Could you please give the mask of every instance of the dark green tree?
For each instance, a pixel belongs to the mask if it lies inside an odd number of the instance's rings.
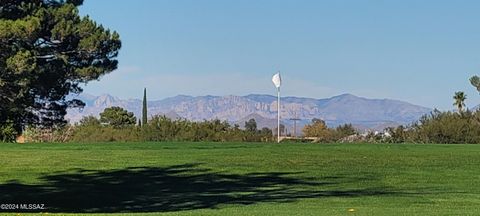
[[[79,125],[85,127],[96,126],[100,126],[100,120],[94,116],[91,115],[83,117],[79,122]]]
[[[118,34],[99,25],[87,16],[81,17],[77,8],[82,4],[84,0],[1,0],[0,5],[0,125],[10,122],[14,122],[14,127],[19,133],[26,124],[35,124],[45,126],[51,126],[65,123],[64,117],[68,108],[85,106],[82,101],[66,98],[70,93],[77,94],[82,92],[81,84],[93,80],[97,80],[103,75],[117,69],[117,57],[121,44]]]
[[[480,77],[476,76],[474,76],[470,78],[470,82],[477,90],[478,91],[480,92]]]
[[[147,117],[147,103],[146,88],[144,88],[143,102],[142,113],[142,121],[143,125],[146,125],[148,120]]]
[[[356,129],[354,128],[352,124],[343,124],[345,125],[340,125],[335,128],[335,130],[339,138],[344,138],[342,137],[353,135],[357,133]]]
[[[120,107],[118,107],[114,106],[114,107],[107,108],[101,113],[100,114],[100,122],[114,127],[117,128],[134,125],[136,123],[136,119],[133,113],[126,110]]]
[[[246,123],[245,121],[245,130],[249,132],[256,132],[257,130],[257,124],[255,120],[256,119],[251,118],[253,119],[249,119]]]
[[[452,105],[456,106],[459,112],[462,113],[465,106],[465,100],[467,99],[467,95],[463,92],[459,91],[460,92],[455,92],[455,95],[453,96],[454,102],[454,104]]]
[[[263,127],[260,131],[260,132],[262,135],[271,137],[273,134],[273,133],[271,129],[267,127]]]

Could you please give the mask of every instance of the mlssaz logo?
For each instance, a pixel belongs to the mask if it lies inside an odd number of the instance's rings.
[[[1,210],[19,210],[17,209],[26,210],[42,210],[46,209],[44,204],[1,204],[0,207]]]
[[[29,210],[41,210],[45,209],[45,205],[43,204],[20,204],[20,209]]]

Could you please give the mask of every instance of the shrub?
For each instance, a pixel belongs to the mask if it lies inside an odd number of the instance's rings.
[[[15,141],[18,134],[14,124],[11,120],[7,121],[2,125],[0,125],[0,140],[3,142],[13,142]]]
[[[164,116],[154,116],[145,124],[140,127],[132,126],[115,127],[111,125],[103,125],[98,123],[98,119],[92,116],[84,118],[75,128],[71,141],[80,142],[97,142],[120,141],[213,141],[217,142],[230,141],[272,141],[272,131],[266,127],[261,130],[249,131],[240,129],[238,125],[231,126],[228,122],[219,120],[205,120],[201,122],[196,122],[183,119],[172,120]]]
[[[459,143],[480,143],[480,112],[478,111],[473,112],[471,111],[459,112],[461,113],[453,112],[441,112],[435,109],[431,114],[423,116],[419,121],[408,127],[402,126],[395,128],[389,128],[388,131],[392,136],[390,140],[392,142],[399,143],[404,142],[427,143],[450,143],[454,144]]]

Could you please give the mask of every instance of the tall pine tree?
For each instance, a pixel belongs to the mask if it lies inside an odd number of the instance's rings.
[[[104,27],[87,16],[82,16],[78,9],[84,0],[0,0],[0,126],[12,121],[16,131],[20,132],[25,125],[32,124],[44,126],[50,126],[67,123],[64,119],[67,108],[80,107],[85,105],[82,101],[69,98],[67,95],[81,93],[83,84],[93,80],[97,80],[104,75],[116,69],[118,64],[116,58],[121,45],[119,34]]]
[[[144,88],[143,104],[142,111],[142,124],[143,126],[146,125],[148,120],[147,119],[147,101],[146,92],[146,88]]]

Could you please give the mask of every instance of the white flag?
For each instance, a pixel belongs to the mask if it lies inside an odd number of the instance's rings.
[[[278,88],[281,86],[281,78],[280,73],[275,74],[272,78],[272,81],[277,89]]]

